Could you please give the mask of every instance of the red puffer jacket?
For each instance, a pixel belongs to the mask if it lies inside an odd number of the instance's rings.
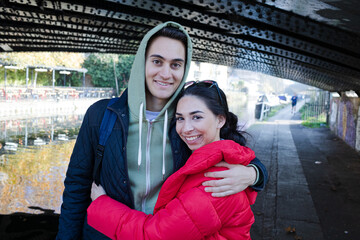
[[[204,172],[215,171],[226,169],[212,166],[224,159],[227,163],[248,165],[255,155],[252,150],[229,140],[221,140],[204,146],[194,151],[185,165],[166,180],[161,189],[154,211],[154,215],[147,215],[142,212],[131,209],[125,205],[118,202],[105,195],[98,198],[88,207],[88,224],[112,239],[169,239],[173,240],[194,239],[250,239],[250,228],[254,221],[254,217],[250,207],[255,201],[257,193],[249,188],[239,193],[230,196],[219,198],[212,197],[210,193],[205,192],[201,182],[211,179],[204,177]]]

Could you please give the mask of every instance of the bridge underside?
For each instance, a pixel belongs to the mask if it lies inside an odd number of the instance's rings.
[[[218,64],[259,72],[282,78],[289,79],[330,91],[343,91],[354,90],[360,94],[360,1],[356,0],[341,1],[313,0],[258,0],[236,1],[214,0],[161,0],[157,1],[123,0],[72,0],[47,1],[41,0],[0,0],[0,51],[49,51],[94,52],[126,54],[134,54],[143,36],[149,29],[162,22],[171,20],[183,24],[192,38],[194,46],[193,60]]]

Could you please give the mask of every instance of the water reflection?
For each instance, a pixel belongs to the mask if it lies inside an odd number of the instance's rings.
[[[41,211],[36,208],[29,206],[38,206],[42,208],[55,210],[55,212],[60,213],[61,197],[63,190],[63,183],[68,163],[83,116],[84,115],[74,115],[72,116],[61,116],[20,120],[14,120],[0,121],[1,130],[0,141],[0,214],[7,214],[15,212],[40,213]]]
[[[10,150],[16,150],[16,144],[20,145],[24,145],[26,147],[29,145],[42,145],[50,143],[55,140],[64,140],[64,137],[72,137],[78,133],[83,117],[83,115],[62,115],[64,116],[59,116],[41,117],[29,119],[24,119],[6,120],[0,121],[0,143]]]

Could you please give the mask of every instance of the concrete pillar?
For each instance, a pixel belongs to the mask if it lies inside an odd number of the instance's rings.
[[[356,132],[356,138],[355,149],[360,152],[360,106],[359,104],[358,109],[357,121]]]
[[[4,72],[4,92],[5,90],[4,95],[6,101],[6,91],[7,77],[7,71],[5,67]]]
[[[85,87],[85,72],[83,72],[83,87]]]
[[[29,69],[30,68],[26,67],[26,88],[28,88],[29,74]]]
[[[55,69],[53,69],[52,76],[52,86],[54,89],[55,83]]]

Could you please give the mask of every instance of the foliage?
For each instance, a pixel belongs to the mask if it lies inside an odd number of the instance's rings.
[[[307,127],[312,128],[327,127],[326,118],[326,113],[324,112],[319,113],[319,112],[314,110],[314,109],[311,105],[305,104],[299,111],[301,114],[301,119],[303,120],[302,125]]]
[[[328,127],[328,124],[327,126],[326,121],[319,121],[314,118],[312,119],[310,119],[302,122],[302,125],[306,127],[313,128]]]
[[[26,85],[26,66],[41,67],[56,67],[81,68],[85,58],[84,54],[80,53],[56,52],[14,52],[12,53],[0,53],[0,63],[8,65],[16,65],[22,69],[16,70],[12,70],[10,69],[6,70],[7,78],[7,84],[12,85]],[[36,78],[36,85],[43,86],[52,85],[52,71],[48,71],[46,72],[38,72]],[[66,77],[66,85],[69,86],[69,81],[72,86],[80,86],[82,83],[82,75],[72,73],[71,75]],[[56,84],[62,86],[64,83],[64,76],[56,72],[55,76]],[[5,76],[5,70],[2,66],[0,69],[0,82],[4,82]],[[35,78],[36,73],[29,69],[29,85],[31,84],[31,80]]]
[[[29,71],[29,80],[28,85],[31,86],[36,79],[36,86],[52,86],[52,71],[42,72],[38,72],[35,78],[36,73],[31,68]],[[7,78],[6,76],[8,86],[9,85],[26,85],[26,69],[13,70],[13,69],[6,69]],[[69,76],[66,76],[65,86],[70,86],[82,86],[82,80],[83,74],[81,73],[72,72]],[[62,75],[56,70],[55,77],[55,86],[64,86],[64,75]],[[4,84],[5,74],[5,68],[0,68],[0,84]]]
[[[74,72],[69,76],[69,80],[66,81],[70,81],[71,86],[78,87],[83,86],[83,73],[78,72]]]
[[[94,54],[90,54],[85,60],[83,66],[85,68],[88,70],[87,74],[91,75],[92,83],[97,87],[116,87],[114,71],[114,61],[115,63],[116,77],[120,88],[126,88],[130,75],[131,67],[134,60],[134,55],[124,55],[106,54],[102,54],[96,53]]]
[[[84,54],[80,53],[60,52],[12,52],[8,53],[0,53],[0,58],[3,63],[11,64],[15,64],[18,66],[23,68],[28,65],[31,66],[38,66],[57,67],[80,68],[84,60]]]
[[[233,90],[234,89],[240,90],[244,88],[244,81],[242,80],[237,80],[239,81],[234,82],[236,81],[233,81],[230,83]]]
[[[26,66],[47,67],[85,68],[88,70],[87,75],[91,77],[92,83],[95,87],[116,87],[114,71],[114,64],[115,62],[116,77],[118,82],[119,88],[126,88],[130,75],[132,64],[134,60],[134,55],[101,54],[97,53],[91,54],[86,57],[81,53],[53,52],[22,52],[18,53],[0,53],[0,63],[10,65],[15,65],[22,68],[18,70],[8,69],[6,71],[7,85],[26,85]],[[83,73],[73,72],[67,76],[61,75],[57,70],[55,76],[56,86],[82,86],[83,82]],[[52,85],[52,71],[46,72],[38,72],[36,76],[36,85],[41,86]],[[5,75],[4,68],[0,66],[0,82],[4,83]],[[35,78],[35,73],[30,68],[29,75],[29,85],[31,85],[31,80]]]

